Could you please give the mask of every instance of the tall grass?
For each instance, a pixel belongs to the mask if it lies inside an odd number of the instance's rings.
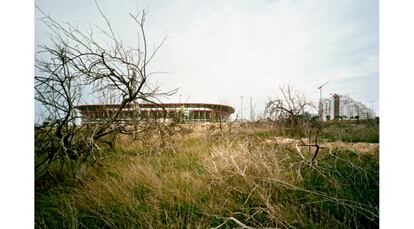
[[[324,128],[322,130],[322,137],[330,140],[335,141],[339,140],[347,142],[362,142],[379,143],[379,124],[374,120],[360,120],[352,122],[340,121],[336,121],[328,122],[324,124]]]
[[[321,130],[318,136],[321,140],[322,139],[330,141],[356,142],[360,142],[379,143],[379,123],[375,120],[337,120],[333,121],[321,122]],[[278,125],[272,125],[270,122],[268,126],[258,128],[252,127],[253,130],[248,133],[249,136],[254,137],[265,138],[277,136],[291,137],[292,138],[303,137],[303,133],[302,129],[294,127],[285,127]],[[315,136],[314,132],[312,136]]]
[[[238,227],[243,224],[251,227],[312,228],[337,228],[360,227],[367,228],[378,227],[379,187],[379,175],[378,154],[363,154],[351,151],[335,149],[331,150],[324,149],[317,158],[316,163],[310,163],[310,155],[305,155],[305,159],[299,156],[294,147],[287,145],[280,145],[246,135],[217,134],[211,136],[203,135],[176,139],[171,150],[158,154],[148,154],[142,146],[129,144],[125,141],[122,146],[103,156],[104,160],[86,168],[83,174],[75,179],[41,186],[36,192],[36,227],[43,228],[218,228],[229,228]]]

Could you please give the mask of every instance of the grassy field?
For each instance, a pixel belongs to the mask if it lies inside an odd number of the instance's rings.
[[[246,226],[251,227],[302,228],[377,228],[379,224],[379,145],[363,143],[365,148],[357,147],[348,142],[378,142],[378,126],[374,124],[340,124],[330,123],[322,135],[326,139],[320,152],[312,164],[311,159],[314,153],[305,147],[299,154],[294,142],[286,140],[275,131],[267,129],[240,127],[236,130],[229,131],[210,128],[205,131],[193,129],[184,134],[173,135],[166,148],[148,147],[148,143],[134,142],[127,137],[118,137],[117,148],[104,151],[97,162],[90,161],[87,165],[75,165],[76,176],[70,176],[68,171],[49,179],[36,182],[35,211],[35,227],[40,228],[230,228]],[[363,128],[357,125],[367,125]]]
[[[376,120],[359,120],[355,121],[336,121],[326,122],[323,129],[322,133],[322,137],[330,140],[335,141],[339,140],[347,142],[364,142],[379,143],[379,125]]]

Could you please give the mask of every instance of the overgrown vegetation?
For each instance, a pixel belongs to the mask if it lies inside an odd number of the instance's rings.
[[[35,65],[36,70],[34,79],[35,99],[40,107],[44,122],[35,130],[36,145],[35,149],[36,165],[36,180],[50,173],[50,166],[59,159],[61,168],[66,164],[71,164],[77,160],[86,160],[92,156],[95,160],[95,154],[102,154],[99,144],[106,143],[113,146],[115,138],[121,133],[135,136],[148,128],[152,129],[156,127],[161,135],[165,135],[167,130],[161,125],[155,121],[143,121],[137,117],[139,112],[138,103],[158,103],[160,97],[172,95],[176,90],[162,91],[157,83],[150,80],[160,71],[151,72],[148,66],[154,58],[166,39],[166,37],[157,45],[150,49],[144,26],[146,19],[146,11],[138,12],[130,15],[136,31],[138,44],[131,47],[123,41],[101,9],[97,1],[94,1],[102,19],[105,23],[105,27],[90,24],[89,29],[83,31],[77,26],[70,23],[60,23],[37,7],[42,16],[39,20],[43,22],[49,29],[49,42],[45,44],[39,44],[39,50],[36,54]],[[118,104],[92,125],[76,121],[80,118],[77,107],[89,100],[96,100],[103,104]],[[120,120],[125,111],[130,111],[130,120],[127,122]],[[104,35],[103,41],[97,34]]]
[[[41,19],[51,30],[51,45],[42,45],[36,59],[35,98],[42,106],[48,119],[35,129],[35,185],[35,227],[40,228],[231,228],[237,227],[320,228],[378,227],[379,202],[378,198],[379,184],[378,146],[364,151],[332,142],[337,140],[348,141],[378,142],[378,124],[337,122],[321,123],[306,112],[314,106],[290,86],[282,87],[280,98],[269,101],[266,107],[270,119],[264,122],[248,123],[193,126],[184,123],[178,118],[170,123],[157,119],[146,119],[133,114],[127,121],[119,115],[126,110],[139,112],[139,103],[157,103],[159,96],[170,96],[173,92],[159,92],[160,88],[149,83],[149,77],[160,72],[151,72],[146,68],[166,39],[151,52],[147,48],[147,39],[144,28],[146,12],[130,14],[138,30],[138,38],[143,44],[132,49],[124,45],[121,39],[114,31],[108,19],[96,3],[99,11],[106,24],[106,28],[92,27],[108,36],[108,45],[95,39],[93,31],[83,32],[71,24],[60,24],[44,13]],[[76,108],[81,103],[83,93],[88,86],[93,90],[89,95],[107,103],[120,105],[96,123],[78,123]]]
[[[319,228],[378,227],[379,201],[379,165],[377,148],[368,154],[334,147],[323,148],[314,163],[309,163],[313,153],[304,149],[300,156],[293,144],[278,142],[271,136],[253,137],[247,133],[252,130],[246,127],[233,128],[232,132],[220,131],[210,126],[210,131],[189,130],[184,134],[177,134],[169,139],[170,148],[161,153],[156,150],[149,152],[145,143],[133,141],[127,136],[119,137],[116,149],[104,151],[97,163],[91,160],[88,166],[79,166],[79,170],[85,170],[74,177],[60,175],[56,181],[50,180],[46,183],[36,183],[36,227],[43,228],[145,228],[149,227],[162,228],[166,227],[179,228],[189,227],[214,228],[231,228],[243,225],[252,227]]]
[[[332,141],[355,142],[362,142],[379,143],[379,124],[374,120],[369,120],[347,121],[339,120],[341,121],[331,121],[319,123],[316,125],[321,125],[320,127],[321,131],[319,136],[322,141]],[[266,128],[255,128],[255,131],[250,132],[250,136],[257,137],[270,137],[283,136],[292,138],[305,137],[302,130],[298,130],[297,128],[294,128],[278,125],[278,123],[273,123],[274,126]]]
[[[333,121],[324,123],[324,125],[322,133],[322,137],[328,139],[332,141],[337,141],[339,140],[347,142],[364,142],[379,143],[379,123],[375,120],[357,120],[355,121]]]

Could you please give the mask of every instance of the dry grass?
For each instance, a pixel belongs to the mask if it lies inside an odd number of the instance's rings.
[[[349,145],[342,143],[332,150],[322,150],[315,164],[309,164],[309,157],[301,158],[292,143],[288,141],[284,144],[272,141],[273,138],[254,138],[244,134],[224,134],[215,130],[202,134],[192,134],[176,136],[170,142],[170,149],[159,153],[148,153],[145,143],[132,143],[126,138],[119,139],[121,145],[114,151],[102,156],[101,163],[87,168],[81,178],[66,185],[60,184],[53,188],[38,190],[36,194],[36,227],[91,228],[185,228],[228,228],[245,226],[254,227],[309,228],[366,227],[378,227],[378,147],[369,148],[370,155],[365,153],[366,148],[356,145],[350,150]]]

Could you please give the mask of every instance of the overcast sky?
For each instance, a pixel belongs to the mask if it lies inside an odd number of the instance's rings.
[[[330,79],[323,91],[324,96],[334,93],[347,94],[371,108],[370,101],[375,100],[374,109],[378,114],[379,88],[379,32],[378,1],[372,0],[246,0],[218,0],[206,1],[176,0],[132,0],[128,1],[107,0],[99,2],[102,9],[126,43],[136,44],[136,28],[128,13],[141,9],[149,10],[146,25],[150,43],[158,44],[164,36],[169,36],[167,41],[150,67],[155,71],[159,70],[172,73],[167,75],[157,76],[156,81],[162,84],[165,89],[179,88],[179,92],[168,101],[177,103],[181,94],[181,101],[196,102],[225,103],[236,108],[237,113],[240,108],[240,97],[244,95],[244,116],[248,118],[249,108],[249,97],[253,98],[256,113],[263,112],[265,102],[277,93],[279,86],[289,83],[293,85],[316,103],[319,98],[318,86]],[[70,22],[85,28],[91,23],[100,25],[104,24],[92,0],[73,0],[69,1],[37,0],[36,4],[60,22]],[[46,27],[36,20],[35,25],[35,44],[47,43]]]

